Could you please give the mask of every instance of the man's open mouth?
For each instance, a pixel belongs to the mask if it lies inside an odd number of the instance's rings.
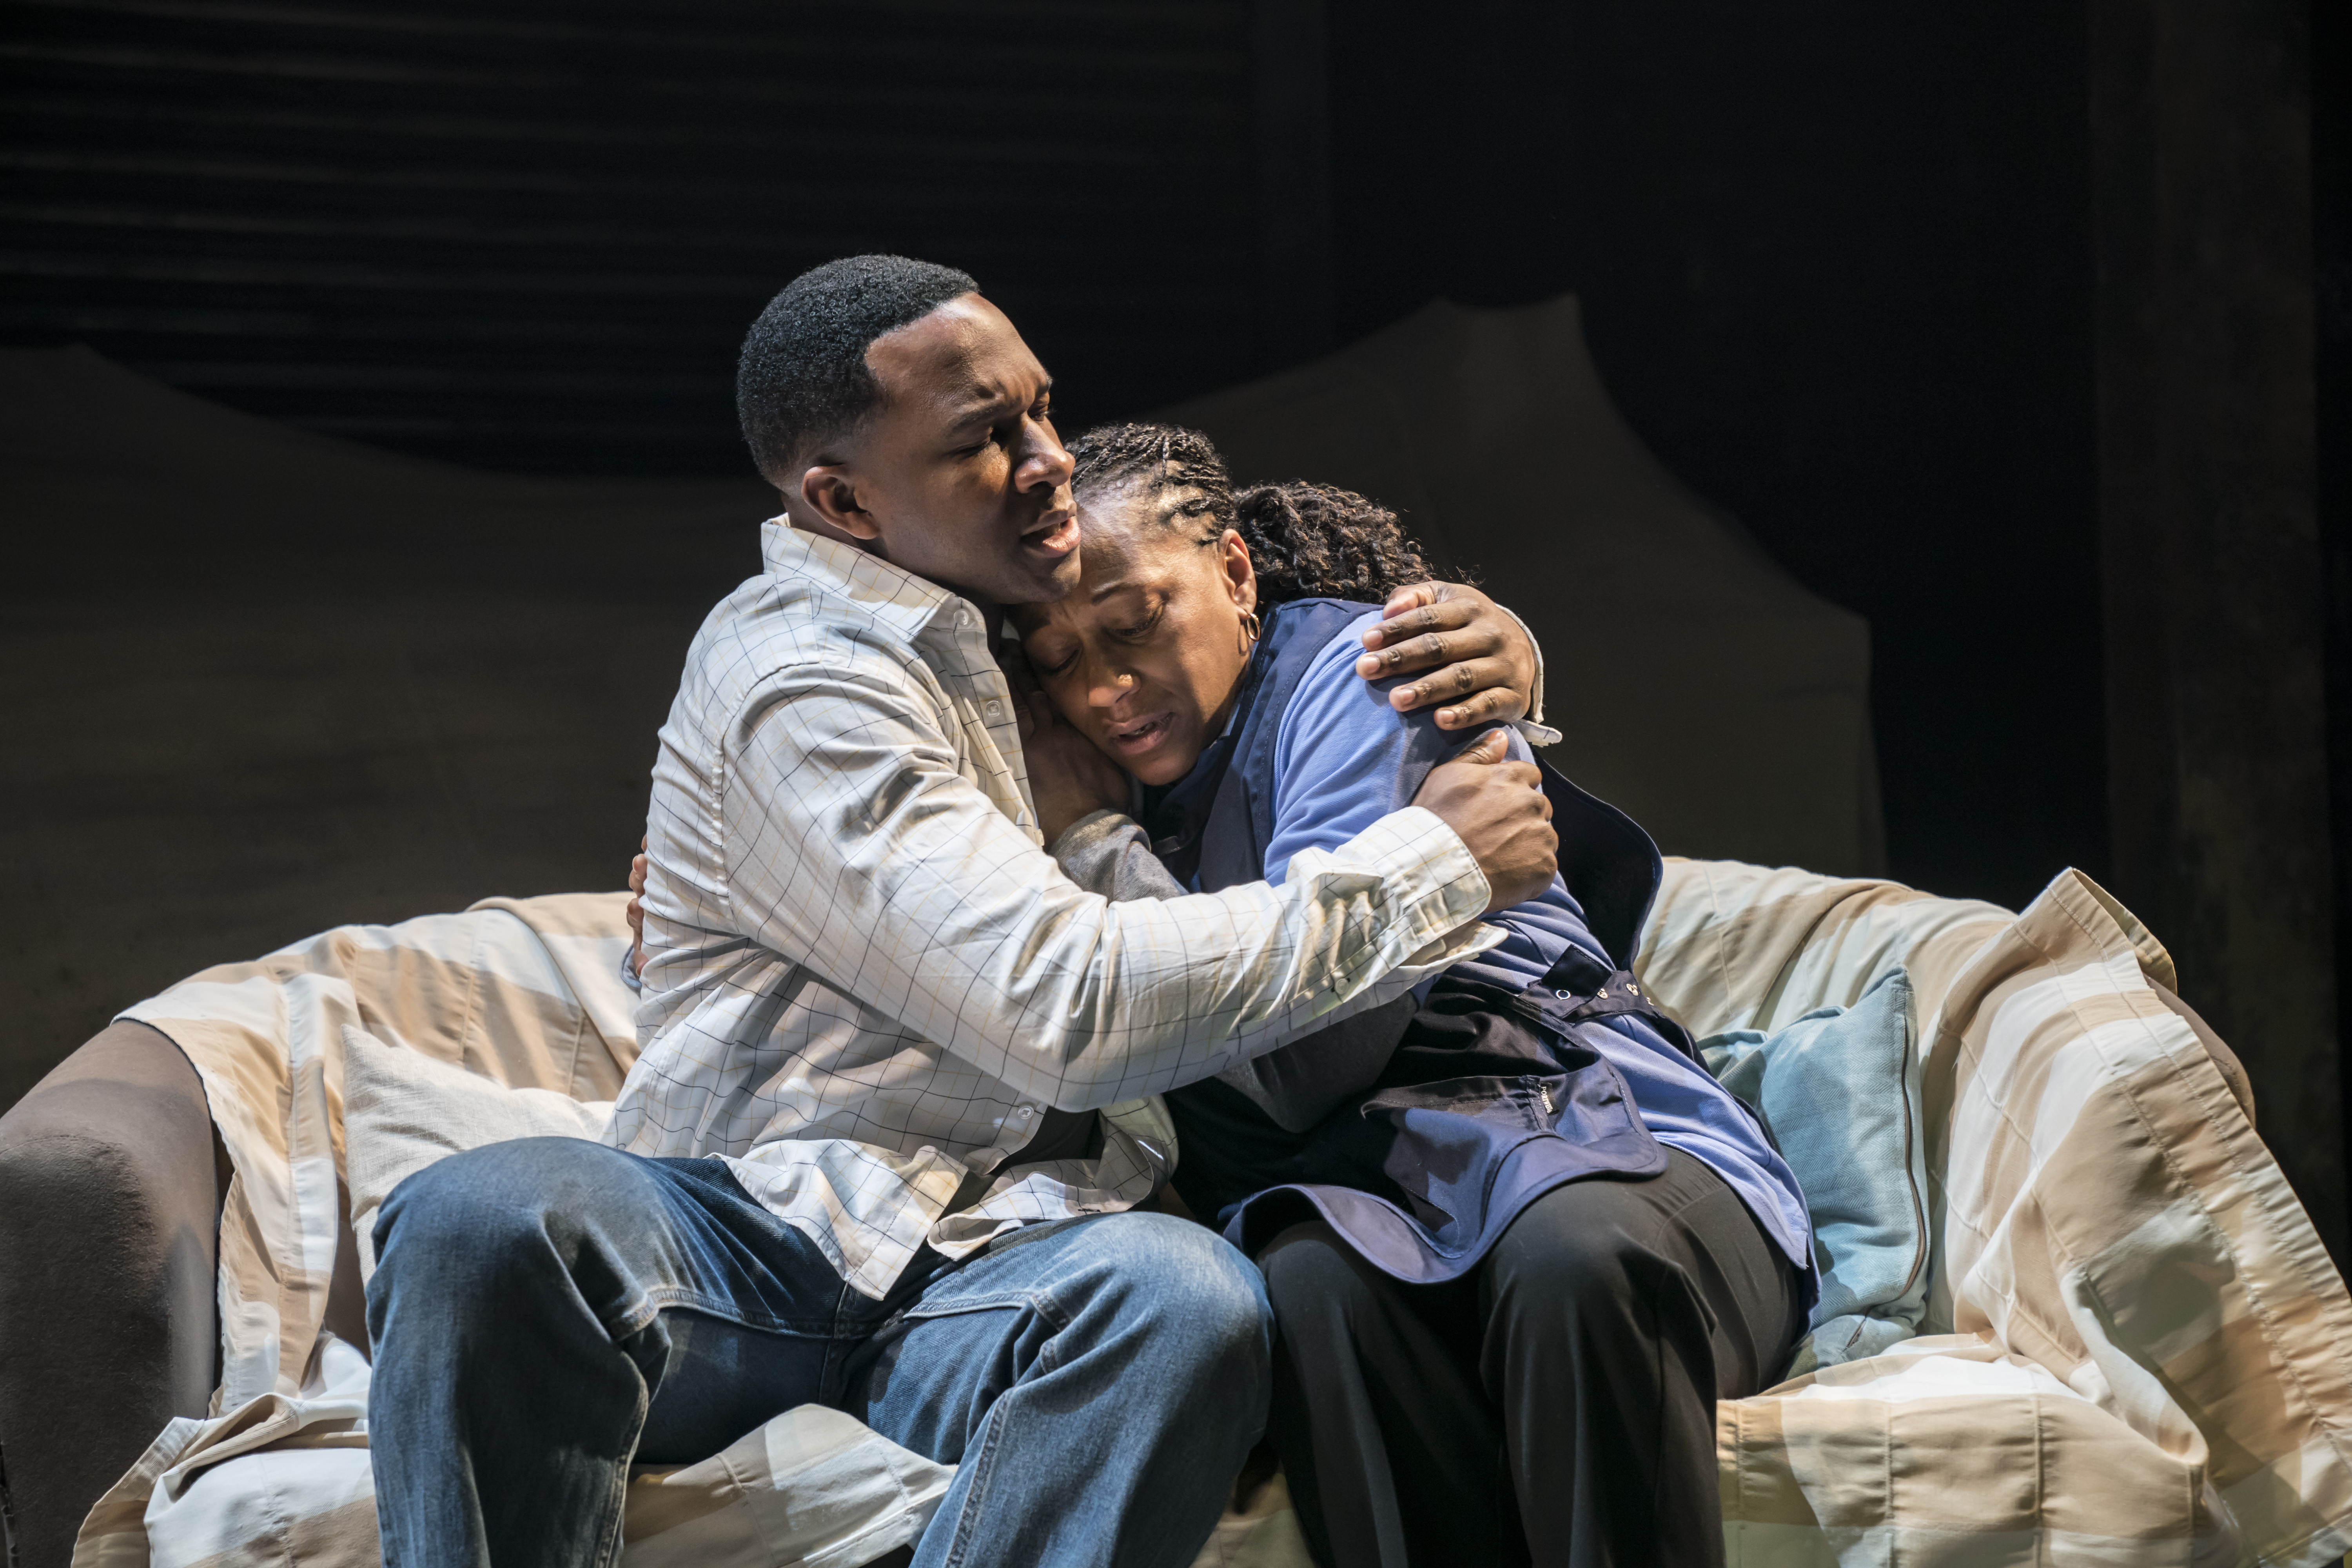
[[[1108,731],[1108,737],[1116,750],[1123,755],[1135,755],[1152,749],[1165,737],[1171,724],[1171,716],[1164,714],[1112,725]]]
[[[1021,534],[1021,543],[1024,548],[1047,556],[1065,556],[1076,548],[1078,534],[1075,510],[1056,510],[1046,514]]]

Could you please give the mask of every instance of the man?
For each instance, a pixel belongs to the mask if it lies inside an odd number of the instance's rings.
[[[1166,1142],[1150,1097],[1389,999],[1495,938],[1475,921],[1549,882],[1555,843],[1531,768],[1449,763],[1415,800],[1336,851],[1295,861],[1284,886],[1124,906],[1080,891],[1052,865],[1040,840],[1110,799],[1112,773],[1031,802],[1012,696],[990,650],[1003,605],[1054,597],[1076,578],[1076,525],[1042,366],[968,276],[899,258],[835,261],[793,282],[746,341],[738,395],[753,454],[787,504],[762,536],[764,570],[715,609],[691,649],[655,768],[642,1055],[618,1101],[611,1143],[527,1140],[445,1160],[396,1190],[379,1221],[368,1315],[377,1353],[370,1420],[386,1564],[611,1563],[629,1463],[697,1459],[793,1404],[824,1402],[959,1472],[915,1554],[917,1563],[1183,1563],[1195,1552],[1265,1414],[1269,1329],[1262,1284],[1249,1263],[1200,1227],[1133,1208],[1165,1180]]]

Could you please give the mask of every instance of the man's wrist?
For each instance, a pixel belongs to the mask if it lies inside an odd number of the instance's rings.
[[[1379,819],[1350,842],[1388,876],[1402,879],[1409,890],[1399,912],[1412,922],[1420,942],[1436,939],[1484,916],[1492,898],[1492,887],[1481,867],[1454,829],[1436,814],[1418,805],[1409,805]]]

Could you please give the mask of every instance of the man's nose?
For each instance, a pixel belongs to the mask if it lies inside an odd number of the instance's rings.
[[[1058,489],[1071,481],[1075,462],[1049,426],[1036,419],[1025,420],[1023,455],[1015,472],[1016,488],[1024,491],[1039,488]]]

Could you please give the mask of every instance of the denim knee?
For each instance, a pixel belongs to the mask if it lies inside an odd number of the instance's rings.
[[[612,1151],[577,1139],[546,1138],[500,1142],[445,1158],[404,1179],[385,1200],[373,1233],[379,1263],[367,1289],[371,1337],[380,1333],[385,1301],[395,1286],[425,1289],[453,1305],[509,1297],[513,1287],[537,1276],[559,1279],[565,1272],[565,1237],[603,1186],[609,1201]]]
[[[1197,1366],[1218,1376],[1235,1376],[1261,1388],[1270,1363],[1273,1318],[1262,1276],[1243,1254],[1196,1223],[1154,1213],[1130,1213],[1112,1216],[1097,1234],[1113,1247],[1110,1261],[1125,1285],[1124,1298],[1146,1308],[1163,1336]]]

